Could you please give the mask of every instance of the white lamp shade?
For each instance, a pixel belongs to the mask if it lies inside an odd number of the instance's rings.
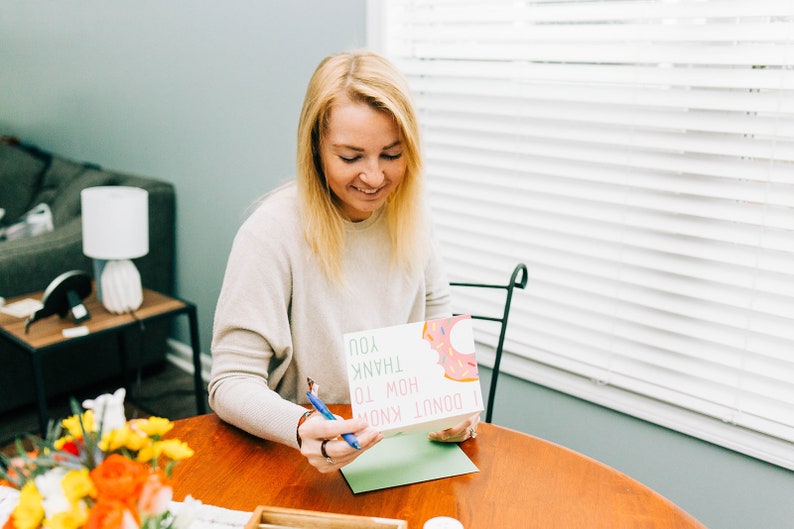
[[[112,260],[121,259],[133,259],[146,255],[149,249],[148,232],[148,192],[142,188],[123,186],[99,186],[86,188],[81,191],[83,240],[83,253],[87,256],[96,259]]]

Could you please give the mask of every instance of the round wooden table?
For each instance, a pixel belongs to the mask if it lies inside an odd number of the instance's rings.
[[[251,511],[263,505],[407,520],[409,528],[420,529],[427,519],[437,516],[450,516],[461,521],[466,529],[526,528],[561,529],[670,529],[705,528],[698,521],[656,492],[610,467],[568,449],[522,433],[486,423],[479,424],[477,438],[462,443],[461,447],[481,472],[354,495],[340,472],[321,474],[308,464],[296,450],[251,436],[210,414],[177,421],[168,436],[186,441],[197,452],[193,457],[180,463],[174,471],[175,500],[181,500],[189,494],[205,503],[234,510]],[[350,406],[330,406],[335,413],[349,417]]]

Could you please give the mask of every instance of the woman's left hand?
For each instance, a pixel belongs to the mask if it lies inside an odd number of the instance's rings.
[[[480,413],[477,413],[455,426],[441,431],[433,432],[428,435],[429,439],[433,441],[444,442],[460,442],[477,437],[477,428],[480,418]]]

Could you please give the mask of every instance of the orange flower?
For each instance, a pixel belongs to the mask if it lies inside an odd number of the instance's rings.
[[[137,524],[129,508],[124,502],[113,500],[104,500],[97,503],[91,510],[84,529],[133,529],[137,528]]]
[[[9,516],[7,520],[3,526],[2,529],[15,529],[15,526],[13,520],[13,516]]]
[[[94,483],[100,498],[128,502],[136,500],[143,484],[148,477],[149,469],[145,464],[139,463],[119,454],[110,454],[103,462],[90,472],[90,476]]]

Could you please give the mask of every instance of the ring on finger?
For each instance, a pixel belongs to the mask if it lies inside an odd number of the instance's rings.
[[[322,455],[326,460],[329,464],[333,465],[334,463],[333,459],[329,456],[326,450],[326,445],[329,441],[330,440],[326,439],[322,441],[321,446],[321,453]]]
[[[477,433],[475,428],[474,427],[470,427],[469,430],[470,438],[472,438],[472,439],[476,438],[478,434]]]

